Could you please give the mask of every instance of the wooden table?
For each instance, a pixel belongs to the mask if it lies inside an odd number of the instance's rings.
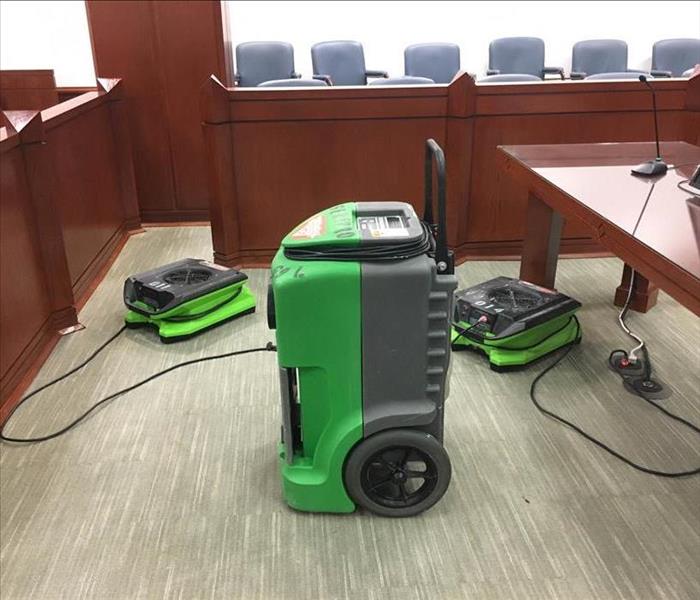
[[[636,271],[632,309],[645,311],[655,303],[658,286],[700,317],[700,232],[697,213],[699,208],[690,194],[678,188],[678,182],[688,179],[700,161],[700,147],[683,142],[665,142],[661,144],[661,153],[669,168],[667,174],[651,179],[634,176],[630,172],[631,167],[655,156],[654,143],[583,144],[500,146],[500,166],[529,192],[526,229],[520,273],[522,279],[548,287],[554,287],[561,231],[565,219],[577,219],[589,226],[598,242],[626,262],[625,275],[616,295],[616,304],[623,302],[627,294],[631,268]]]

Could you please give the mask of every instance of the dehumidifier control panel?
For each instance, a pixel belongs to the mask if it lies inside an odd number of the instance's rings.
[[[399,202],[361,202],[356,205],[355,223],[363,245],[374,244],[408,242],[418,239],[424,234],[418,218],[410,204]]]
[[[408,227],[405,218],[401,215],[389,215],[385,216],[369,216],[357,218],[357,225],[363,236],[367,235],[373,238],[405,238],[409,236]]]

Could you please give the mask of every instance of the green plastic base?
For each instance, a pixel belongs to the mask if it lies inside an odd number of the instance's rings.
[[[294,456],[292,463],[287,462],[284,444],[279,444],[278,452],[284,498],[289,506],[297,510],[306,512],[351,513],[356,507],[346,492],[343,480],[343,466],[347,456],[362,433],[361,428],[357,428],[328,443],[337,442],[327,453],[317,455],[317,461],[315,465],[312,459],[301,456]]]
[[[255,308],[255,298],[246,285],[240,282],[182,304],[162,314],[149,316],[130,310],[125,314],[125,322],[128,327],[137,327],[150,326],[157,329],[162,342],[169,343],[186,339],[241,316],[254,312]],[[225,301],[221,308],[210,310]],[[225,300],[236,295],[230,302]]]
[[[500,340],[488,339],[493,337],[488,334],[483,342],[478,342],[459,334],[457,330],[453,329],[451,338],[453,351],[471,349],[483,352],[488,357],[492,370],[507,370],[525,366],[572,342],[578,343],[581,338],[580,328],[573,316],[576,311],[572,311],[549,321],[515,335]],[[463,329],[468,330],[471,326],[466,323],[457,323]]]

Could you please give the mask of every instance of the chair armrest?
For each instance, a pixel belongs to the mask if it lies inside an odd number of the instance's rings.
[[[546,67],[546,65],[543,69],[543,79],[545,74],[558,74],[563,81],[565,79],[564,70],[562,67]]]
[[[313,74],[312,78],[318,80],[324,81],[328,86],[330,86],[334,85],[332,79],[329,75],[321,74]]]
[[[583,72],[578,72],[572,71],[570,74],[570,79],[573,80],[580,80],[584,79],[587,75],[587,73]]]
[[[489,69],[491,68],[487,69],[486,74],[487,76],[492,75],[497,75],[501,73],[499,69]]]
[[[366,77],[387,78],[389,77],[388,72],[381,70],[366,70],[365,73]]]
[[[656,70],[651,70],[650,73],[653,77],[665,77],[669,78],[672,77],[672,72],[670,71]]]

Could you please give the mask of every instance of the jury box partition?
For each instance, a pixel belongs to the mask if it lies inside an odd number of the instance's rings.
[[[521,252],[527,195],[496,167],[498,145],[643,141],[653,140],[652,98],[647,88],[639,81],[557,81],[480,85],[467,73],[459,73],[449,85],[402,87],[273,88],[259,89],[225,88],[213,75],[201,89],[201,111],[208,161],[214,258],[227,266],[266,264],[279,246],[280,240],[293,226],[319,210],[343,201],[406,200],[422,211],[423,145],[427,138],[435,138],[445,150],[448,176],[448,239],[460,259],[466,256],[504,256]],[[661,139],[700,143],[700,75],[690,79],[653,80],[657,96]],[[583,226],[573,221],[566,225],[561,246],[564,253],[591,253],[601,249]]]
[[[39,112],[34,110],[4,111],[0,138],[0,264],[1,268],[0,297],[0,407],[37,358],[46,353],[56,338],[56,331],[77,323],[76,307],[129,231],[140,228],[131,154],[120,79],[99,79],[98,89]]]
[[[0,70],[0,109],[5,110],[41,110],[59,103],[59,95],[55,80],[53,69],[30,69],[28,70]]]

